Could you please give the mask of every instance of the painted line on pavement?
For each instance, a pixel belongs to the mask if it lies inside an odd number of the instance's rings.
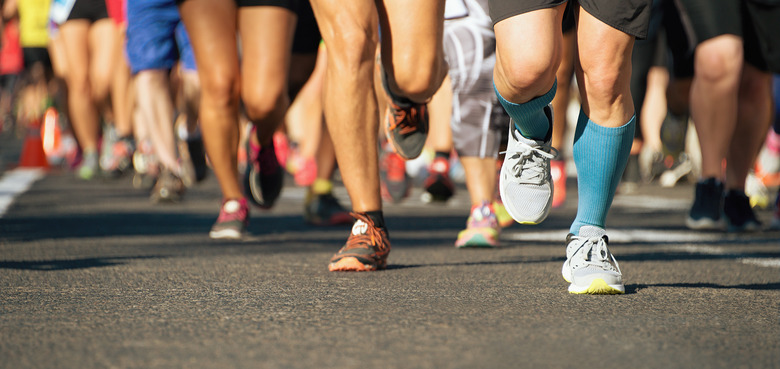
[[[6,172],[4,176],[0,180],[0,218],[3,217],[15,198],[29,189],[34,182],[42,178],[45,174],[45,170],[34,168],[18,168]]]
[[[780,258],[755,258],[755,254],[734,252],[714,245],[695,245],[690,243],[706,243],[739,242],[732,236],[727,236],[722,233],[704,233],[685,231],[635,229],[610,229],[608,238],[613,242],[627,244],[640,242],[647,243],[672,244],[664,246],[665,250],[707,255],[728,255],[737,261],[746,264],[755,265],[763,267],[780,268]],[[517,241],[532,242],[560,242],[562,245],[568,231],[541,231],[539,232],[517,232],[504,234],[506,239]],[[762,240],[749,240],[753,242]]]

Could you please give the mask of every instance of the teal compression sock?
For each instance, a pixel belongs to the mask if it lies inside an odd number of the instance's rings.
[[[635,116],[630,119],[628,123],[620,127],[612,128],[600,126],[589,119],[581,109],[576,128],[572,153],[577,171],[578,189],[578,208],[576,217],[570,229],[571,233],[578,235],[580,227],[588,225],[604,228],[607,214],[613,200],[616,189],[627,163],[634,136],[635,122]]]
[[[552,128],[552,123],[543,110],[554,98],[557,88],[557,79],[550,90],[542,96],[536,97],[529,101],[521,104],[512,103],[503,98],[494,85],[494,89],[499,101],[510,116],[519,132],[526,138],[537,140],[545,140],[549,138]]]

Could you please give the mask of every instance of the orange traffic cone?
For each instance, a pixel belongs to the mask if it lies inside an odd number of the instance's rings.
[[[19,167],[35,167],[48,169],[49,165],[43,145],[43,141],[41,137],[41,130],[40,121],[31,121],[27,129],[27,133],[20,158]]]

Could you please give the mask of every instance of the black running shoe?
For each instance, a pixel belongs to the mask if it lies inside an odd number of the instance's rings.
[[[278,198],[282,190],[284,178],[284,173],[276,157],[273,141],[268,145],[262,148],[253,144],[251,139],[247,139],[247,167],[244,173],[244,188],[246,196],[256,205],[265,209],[270,209]],[[256,127],[253,126],[249,135],[256,135]]]
[[[724,198],[723,212],[726,223],[728,232],[733,232],[756,231],[760,229],[761,223],[757,218],[750,205],[749,199],[744,191],[736,190],[728,190]]]
[[[695,197],[693,205],[685,224],[691,229],[702,230],[719,230],[723,228],[724,224],[722,215],[723,207],[723,194],[724,186],[720,181],[714,178],[710,178],[696,183]]]
[[[449,176],[450,165],[448,159],[441,157],[435,159],[429,168],[429,175],[424,182],[423,186],[425,191],[423,195],[423,202],[445,202],[451,198],[454,194],[455,188],[454,184]]]
[[[196,137],[198,138],[187,139],[186,142],[189,158],[192,163],[194,169],[195,181],[200,182],[206,177],[208,169],[206,160],[206,156],[202,137]]]

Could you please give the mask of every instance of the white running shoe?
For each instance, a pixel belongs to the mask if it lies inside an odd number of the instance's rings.
[[[570,283],[568,291],[574,294],[623,294],[625,290],[620,269],[616,260],[607,247],[608,239],[604,230],[600,228],[591,226],[585,226],[580,229],[580,236],[567,235],[567,259],[563,265],[562,274],[565,280]]]
[[[510,120],[509,136],[505,158],[500,172],[499,187],[500,194],[507,211],[516,222],[523,224],[537,224],[543,221],[549,214],[553,197],[553,183],[551,176],[550,161],[557,157],[558,151],[551,146],[551,139],[545,142],[524,138]],[[548,114],[552,122],[551,108]]]

